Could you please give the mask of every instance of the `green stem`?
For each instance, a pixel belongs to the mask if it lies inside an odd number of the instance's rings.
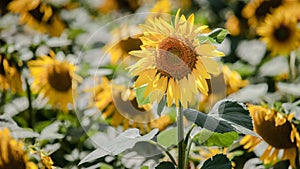
[[[151,144],[158,146],[161,150],[165,152],[166,154],[170,159],[174,165],[176,165],[176,161],[171,154],[168,149],[164,147],[158,143],[154,141],[151,140],[147,141]]]
[[[176,110],[177,114],[177,118],[178,136],[178,169],[185,169],[185,152],[186,146],[184,140],[184,134],[183,117],[183,109],[181,103],[179,103],[179,105]]]
[[[2,92],[0,100],[0,106],[4,105],[5,103],[6,91],[5,90],[3,91]]]
[[[29,105],[28,109],[29,115],[29,127],[33,129],[34,125],[34,123],[35,119],[33,110],[32,106],[31,91],[29,83],[27,78],[25,79],[26,85],[26,89]]]
[[[195,126],[195,125],[194,123],[188,132],[185,139],[185,145],[187,145],[186,154],[185,158],[184,165],[187,166],[188,162],[189,153],[191,148],[192,142],[193,141],[189,141],[189,137],[192,131]]]

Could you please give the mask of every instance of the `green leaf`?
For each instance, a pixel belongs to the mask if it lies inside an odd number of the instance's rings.
[[[149,167],[147,166],[143,166],[139,169],[149,169]]]
[[[213,39],[218,43],[222,43],[223,41],[229,33],[230,32],[226,29],[220,28],[216,28],[218,29],[215,29],[208,34],[208,38],[209,37]]]
[[[175,167],[173,163],[169,162],[162,162],[158,164],[155,168],[156,169],[175,169]]]
[[[231,169],[232,167],[230,160],[226,157],[227,156],[222,154],[218,154],[209,159],[205,161],[202,167],[200,168],[203,169]]]
[[[162,112],[163,111],[166,104],[166,98],[164,95],[158,105],[157,110],[157,114],[160,116]]]
[[[89,154],[83,159],[80,161],[79,165],[80,165],[86,162],[89,162],[102,157],[106,155],[117,155],[123,152],[128,149],[133,148],[136,143],[139,142],[143,141],[147,141],[151,139],[155,136],[159,129],[155,129],[143,136],[139,135],[139,130],[135,128],[133,128],[125,131],[118,136],[114,139],[108,142],[106,142],[102,143],[102,146],[98,148]]]
[[[141,86],[143,87],[136,88],[136,98],[139,106],[143,106],[142,105],[150,103],[150,101],[149,97],[145,98],[144,95],[145,91],[147,86]]]
[[[244,104],[231,100],[225,100],[220,101],[215,104],[211,111],[207,114],[202,113],[197,110],[191,109],[187,109],[183,112],[186,117],[189,121],[193,121],[199,126],[207,129],[213,131],[220,133],[224,133],[234,131],[241,132],[239,133],[254,135],[260,137],[256,133],[252,131],[253,129],[252,119],[247,108]]]
[[[236,132],[227,132],[223,134],[214,132],[204,129],[202,130],[194,136],[193,140],[205,146],[214,146],[229,147],[234,141],[234,140],[238,139],[238,133]]]
[[[105,163],[100,163],[100,169],[113,169],[113,166],[109,165]]]
[[[177,128],[172,128],[165,130],[160,133],[157,137],[157,139],[158,143],[166,147],[171,147],[169,146],[176,145],[177,143]]]

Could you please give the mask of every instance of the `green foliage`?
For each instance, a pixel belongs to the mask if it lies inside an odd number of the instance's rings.
[[[149,96],[145,98],[144,95],[145,91],[147,86],[141,86],[143,87],[136,88],[136,98],[139,106],[143,106],[142,105],[150,103]]]
[[[227,157],[225,157],[227,156],[222,154],[218,154],[209,159],[205,161],[202,167],[200,168],[203,169],[231,169],[232,167],[231,163]]]
[[[162,162],[158,164],[159,165],[154,168],[156,169],[176,169],[173,163],[169,162]]]
[[[238,139],[238,133],[233,131],[234,132],[219,133],[214,132],[204,129],[203,129],[193,137],[193,140],[200,144],[204,146],[214,146],[227,147],[231,146],[234,141]]]
[[[178,141],[177,140],[177,128],[170,128],[166,130],[165,130],[158,134],[157,139],[158,143],[166,147],[169,147],[173,145],[176,145]]]
[[[200,34],[198,37],[198,38],[200,41],[201,42],[209,41],[213,43],[219,43],[219,44],[223,42],[226,37],[229,33],[229,31],[225,29],[221,28],[218,28],[214,29],[214,30],[207,34]]]

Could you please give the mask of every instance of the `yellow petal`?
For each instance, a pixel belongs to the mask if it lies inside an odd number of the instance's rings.
[[[219,64],[215,61],[209,58],[205,57],[202,57],[200,58],[205,67],[207,71],[208,72],[212,74],[217,75],[221,73],[221,70]]]

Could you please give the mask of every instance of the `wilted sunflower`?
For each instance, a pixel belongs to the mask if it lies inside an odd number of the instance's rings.
[[[249,110],[252,118],[254,122],[254,131],[258,133],[262,138],[262,139],[255,137],[256,136],[247,135],[242,139],[240,143],[249,151],[253,151],[256,146],[263,141],[268,142],[268,146],[260,158],[265,164],[273,164],[277,162],[281,159],[282,160],[289,160],[292,167],[296,167],[295,166],[296,151],[298,151],[300,143],[300,137],[298,132],[291,120],[293,118],[293,114],[286,115],[264,107],[260,106],[252,105],[248,105]],[[279,155],[279,151],[284,151],[280,159]]]
[[[277,8],[279,9],[275,10],[273,14],[266,17],[265,21],[259,28],[258,26],[257,32],[261,37],[262,41],[264,41],[272,52],[273,55],[278,54],[282,54],[287,55],[293,50],[299,47],[300,43],[300,30],[298,27],[297,18],[283,8]]]
[[[114,65],[115,64],[119,61],[123,61],[124,60],[119,60],[131,56],[127,53],[134,50],[139,50],[142,43],[140,39],[139,38],[142,34],[138,27],[137,27],[133,25],[123,24],[123,25],[119,27],[112,32],[112,39],[110,43],[103,48],[111,54],[111,61]]]
[[[247,5],[243,8],[242,12],[242,16],[247,19],[248,19],[249,26],[256,28],[264,19],[267,15],[271,13],[272,10],[282,5],[286,0],[250,0]]]
[[[65,27],[65,25],[59,16],[50,5],[46,4],[44,1],[40,0],[15,0],[8,4],[8,6],[9,10],[20,15],[20,22],[21,24],[25,24],[32,28],[41,32],[42,33],[48,33],[53,36],[60,36],[63,31],[64,31]]]
[[[143,44],[140,50],[130,52],[130,54],[141,58],[138,62],[130,67],[132,74],[138,77],[134,85],[136,87],[147,85],[145,92],[145,98],[151,93],[150,98],[150,102],[159,101],[166,92],[168,106],[171,106],[174,100],[177,106],[179,105],[179,101],[186,109],[188,103],[192,101],[194,94],[198,93],[198,89],[206,96],[208,92],[208,85],[206,80],[211,78],[210,74],[220,74],[219,64],[211,59],[211,57],[216,56],[223,56],[224,54],[216,50],[216,47],[209,43],[200,43],[197,39],[197,35],[208,26],[194,27],[194,15],[190,15],[187,20],[183,14],[180,18],[179,14],[180,10],[178,10],[173,25],[160,18],[149,18],[145,24],[139,25],[144,34],[141,38]]]
[[[72,87],[76,87],[77,83],[82,79],[75,74],[75,67],[72,63],[62,62],[55,59],[55,54],[52,52],[50,52],[50,56],[41,56],[36,60],[28,61],[28,65],[31,75],[34,79],[34,80],[31,86],[34,93],[39,93],[42,97],[47,98],[49,103],[54,107],[58,108],[66,113],[68,110],[68,104],[73,104],[73,96]]]
[[[1,91],[5,91],[9,89],[14,93],[21,93],[22,91],[22,83],[20,73],[17,68],[16,65],[11,62],[4,57],[4,55],[0,55],[0,89]]]
[[[160,130],[164,129],[174,121],[168,115],[164,115],[159,118],[155,119],[151,110],[151,105],[147,104],[142,106],[138,106],[138,105],[134,91],[130,89],[126,89],[126,87],[121,85],[116,85],[103,76],[101,84],[95,87],[94,92],[94,99],[96,107],[102,112],[102,117],[111,125],[115,127],[122,126],[124,130],[131,128],[139,128],[143,134],[150,131],[151,129],[156,128]]]
[[[229,67],[225,65],[222,66],[222,71],[224,75],[224,77],[225,83],[227,87],[227,92],[226,90],[227,95],[237,92],[240,88],[244,87],[249,84],[249,81],[247,80],[242,80],[242,79],[239,73],[235,71],[229,69]]]
[[[10,134],[9,129],[5,128],[1,130],[0,131],[0,169],[38,169],[38,168],[35,163],[34,163],[30,161],[29,160],[28,154],[24,151],[24,147],[23,142],[13,139]]]

